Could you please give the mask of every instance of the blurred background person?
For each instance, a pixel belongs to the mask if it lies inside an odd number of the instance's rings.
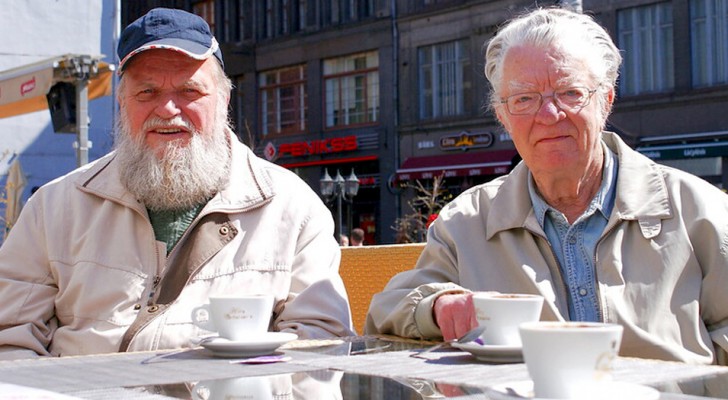
[[[364,245],[365,233],[363,229],[359,228],[354,228],[351,232],[350,245],[353,246],[362,246]]]

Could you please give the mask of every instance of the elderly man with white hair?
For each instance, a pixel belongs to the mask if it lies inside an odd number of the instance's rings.
[[[429,229],[427,243],[415,269],[394,277],[384,291],[372,299],[367,331],[414,337],[455,339],[477,325],[472,300],[472,291],[539,294],[545,298],[541,320],[612,322],[624,326],[620,355],[699,363],[725,362],[728,334],[728,196],[704,180],[684,172],[655,163],[627,146],[616,134],[604,130],[613,103],[621,56],[608,33],[589,16],[555,8],[533,10],[505,24],[488,43],[485,58],[485,73],[491,85],[491,106],[523,160],[508,175],[469,189],[445,207]]]

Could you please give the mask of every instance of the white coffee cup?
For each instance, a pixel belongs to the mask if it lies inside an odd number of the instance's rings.
[[[256,377],[243,377],[203,381],[196,384],[191,391],[193,399],[198,400],[216,400],[239,399],[262,400],[270,400],[274,399],[273,389],[270,380],[264,376],[258,376]]]
[[[273,295],[245,295],[231,296],[211,296],[208,303],[193,309],[191,318],[193,323],[203,329],[210,331],[217,331],[219,336],[234,341],[240,341],[251,335],[267,332],[273,308]]]
[[[521,346],[519,331],[519,324],[526,322],[539,321],[544,298],[540,295],[524,294],[514,294],[490,292],[480,292],[473,294],[472,299],[478,324],[486,329],[481,336],[484,343],[488,345]]]
[[[530,376],[534,384],[534,397],[541,398],[570,399],[588,398],[589,386],[611,379],[610,372],[610,363],[618,355],[623,329],[622,325],[605,323],[575,322],[531,322],[520,325],[523,355]]]

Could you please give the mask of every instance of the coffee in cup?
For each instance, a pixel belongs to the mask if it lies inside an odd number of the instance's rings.
[[[541,398],[575,399],[588,398],[589,386],[611,379],[610,372],[610,363],[618,355],[623,329],[622,325],[606,323],[580,322],[532,322],[519,325],[524,360],[534,385],[534,397]]]
[[[539,320],[543,303],[543,297],[539,295],[486,292],[473,293],[472,299],[478,324],[486,329],[481,336],[484,343],[488,345],[520,346],[521,342],[518,328],[521,323]]]
[[[192,312],[192,322],[200,328],[210,331],[217,331],[220,337],[234,341],[242,340],[252,334],[264,333],[268,330],[273,308],[273,295],[229,295],[227,296],[211,296],[208,304],[197,307]]]

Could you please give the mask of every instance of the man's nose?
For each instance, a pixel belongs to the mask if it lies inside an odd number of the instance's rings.
[[[565,115],[564,111],[558,103],[553,95],[542,95],[542,99],[541,104],[539,108],[536,113],[536,118],[542,123],[546,124],[550,124],[555,123],[561,120]]]
[[[177,102],[174,98],[174,96],[167,96],[162,99],[160,99],[160,103],[155,110],[158,115],[162,118],[168,119],[179,114],[181,110]]]

